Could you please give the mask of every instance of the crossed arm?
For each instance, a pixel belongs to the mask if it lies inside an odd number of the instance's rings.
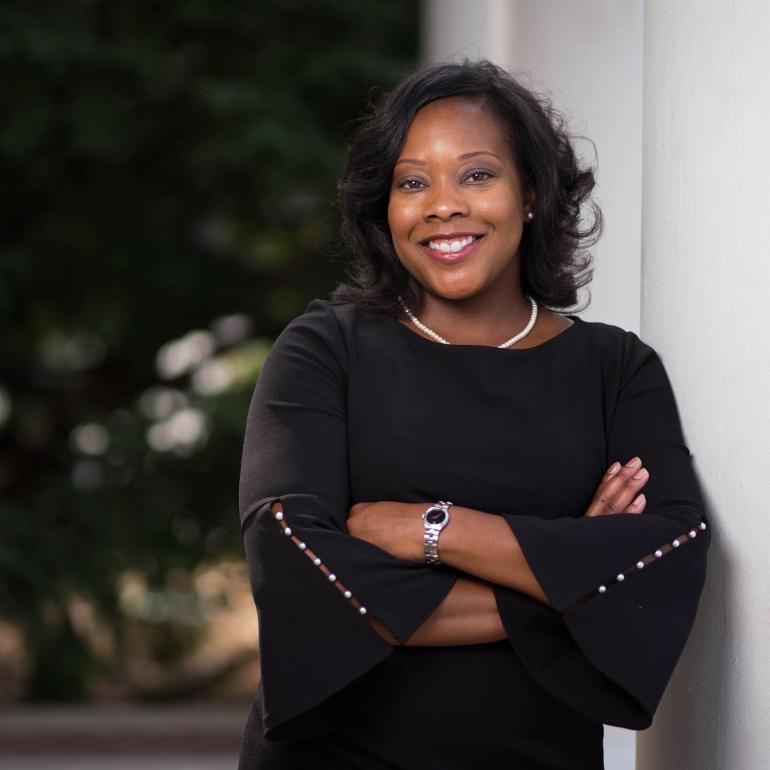
[[[527,562],[515,535],[503,517],[460,506],[452,506],[450,525],[442,532],[438,552],[443,563],[463,573],[441,603],[405,644],[409,646],[445,646],[493,642],[506,638],[493,590],[495,584],[515,589],[547,605],[549,600]],[[421,514],[428,504],[382,501],[353,505],[347,522],[349,533],[382,548],[398,558],[423,563],[423,526]],[[641,513],[645,504],[644,496],[637,493],[650,477],[638,457],[623,466],[615,462],[603,476],[586,516],[596,516],[619,512]],[[376,632],[390,644],[396,646],[398,642],[384,625],[373,616],[366,617]],[[280,501],[273,504],[273,511],[282,510]]]

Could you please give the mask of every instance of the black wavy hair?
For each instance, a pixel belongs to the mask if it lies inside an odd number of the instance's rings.
[[[337,191],[342,220],[341,237],[353,254],[346,267],[348,283],[339,283],[330,298],[351,301],[366,309],[402,315],[398,294],[415,313],[422,311],[423,290],[398,259],[393,246],[387,214],[393,169],[413,118],[421,107],[442,98],[458,95],[479,100],[504,126],[516,166],[525,187],[532,186],[536,193],[536,217],[524,227],[520,246],[522,290],[544,306],[560,311],[576,306],[578,289],[593,280],[592,257],[587,248],[599,239],[603,226],[602,212],[590,195],[596,182],[593,168],[580,168],[563,116],[555,110],[548,99],[524,87],[512,75],[488,60],[471,61],[466,59],[461,63],[444,63],[416,70],[370,105],[368,114],[361,119],[348,147],[346,166]],[[589,223],[583,225],[581,206],[585,203],[592,213]]]

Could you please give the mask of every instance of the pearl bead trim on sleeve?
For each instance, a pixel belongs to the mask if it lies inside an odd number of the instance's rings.
[[[282,511],[277,511],[272,514],[283,529],[283,534],[291,539],[298,547],[326,577],[329,582],[334,584],[344,597],[349,600],[355,609],[362,615],[367,614],[367,608],[361,604],[359,600],[353,596],[352,592],[338,580],[337,576],[324,564],[319,556],[309,548],[307,544],[298,538],[284,520],[284,515]],[[273,501],[272,505],[278,501]]]
[[[626,577],[634,572],[642,570],[647,565],[652,563],[674,549],[691,540],[695,539],[698,533],[697,530],[704,531],[707,527],[706,522],[701,522],[696,531],[695,527],[688,532],[672,540],[670,544],[665,544],[655,550],[653,554],[649,554],[642,559],[636,562],[634,566],[624,571],[617,574],[614,581],[616,583],[622,582]],[[599,594],[603,594],[607,592],[608,586],[602,583],[597,590]],[[575,608],[586,601],[588,597],[587,598],[574,604],[570,609]]]

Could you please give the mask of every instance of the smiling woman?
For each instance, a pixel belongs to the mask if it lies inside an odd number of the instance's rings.
[[[593,169],[580,167],[561,115],[545,100],[487,61],[460,65],[439,65],[414,74],[375,105],[352,145],[342,183],[343,235],[354,248],[350,283],[339,285],[333,296],[373,310],[400,313],[399,294],[418,315],[430,298],[403,261],[410,245],[425,246],[432,235],[498,235],[496,249],[519,261],[521,289],[552,309],[576,306],[578,289],[592,280],[588,249],[602,234],[601,210],[589,196],[594,186]],[[447,241],[431,252],[453,253],[454,245]],[[459,221],[469,232],[457,231]],[[491,223],[477,220],[488,214]],[[516,308],[520,315],[525,309],[525,303]],[[403,231],[412,224],[411,236]]]
[[[241,522],[260,629],[262,679],[245,732],[240,770],[306,768],[595,770],[602,768],[603,722],[635,729],[647,728],[687,638],[702,589],[710,532],[671,385],[659,355],[631,331],[565,313],[591,275],[585,246],[601,232],[601,214],[581,229],[581,206],[591,207],[592,172],[578,167],[569,139],[551,108],[490,62],[442,65],[412,74],[377,105],[351,145],[342,191],[345,233],[354,249],[350,284],[340,285],[331,300],[315,299],[282,332],[264,363],[248,414],[240,482]]]

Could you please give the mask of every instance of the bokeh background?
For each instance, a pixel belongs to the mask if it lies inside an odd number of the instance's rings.
[[[0,220],[0,704],[43,704],[85,702],[186,703],[203,699],[246,701],[258,683],[257,620],[246,577],[237,508],[238,471],[248,402],[262,362],[276,334],[316,296],[326,296],[343,275],[346,250],[337,233],[336,186],[347,138],[372,95],[396,82],[418,60],[418,4],[407,0],[268,0],[187,0],[183,2],[75,0],[5,1],[0,6]]]

